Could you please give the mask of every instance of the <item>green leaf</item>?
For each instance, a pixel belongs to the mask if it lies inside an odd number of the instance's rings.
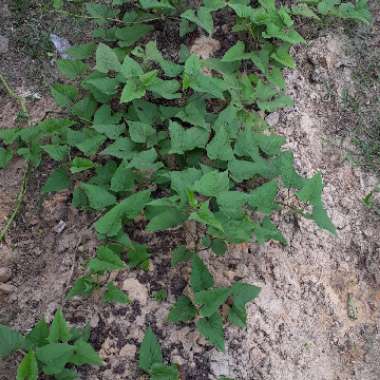
[[[239,191],[227,191],[217,195],[217,202],[220,209],[223,213],[233,218],[239,218],[243,215],[242,208],[246,204],[247,200],[247,194]]]
[[[95,164],[90,160],[86,158],[79,157],[75,157],[72,161],[72,164],[70,169],[71,173],[75,174],[77,173],[91,169],[95,167]]]
[[[210,35],[212,34],[214,26],[213,21],[212,15],[211,14],[211,10],[205,7],[200,7],[197,12],[197,14],[195,14],[194,10],[190,9],[186,10],[185,12],[181,14],[181,17],[190,21],[196,24],[203,29]]]
[[[64,369],[65,366],[69,361],[74,351],[74,347],[66,343],[52,343],[36,349],[36,356],[38,360],[44,364],[43,371],[48,375],[55,375],[61,373]]]
[[[132,141],[136,142],[137,143],[146,143],[150,137],[152,137],[156,132],[154,128],[149,124],[140,122],[128,121],[129,131]]]
[[[106,290],[103,296],[103,299],[105,303],[114,303],[125,304],[129,304],[130,302],[129,298],[127,294],[117,287],[111,282],[107,284]]]
[[[180,296],[177,300],[175,304],[171,308],[168,317],[168,321],[175,323],[182,322],[191,321],[196,317],[197,311],[195,307],[189,298],[185,296]]]
[[[176,208],[170,208],[165,210],[159,214],[154,216],[150,221],[146,227],[146,230],[150,232],[155,232],[164,230],[175,227],[181,224],[188,219],[188,215],[183,211]]]
[[[166,300],[168,296],[167,291],[165,289],[161,289],[152,293],[152,297],[154,300],[158,302],[162,302]]]
[[[82,83],[96,89],[98,91],[105,95],[107,95],[111,96],[116,94],[117,88],[119,84],[119,83],[116,79],[112,78],[95,78],[91,79],[88,79]]]
[[[127,160],[132,158],[136,152],[135,149],[135,145],[129,138],[121,137],[120,136],[113,144],[106,146],[108,147],[99,154],[104,155],[108,155],[119,158],[120,159],[125,159]]]
[[[121,65],[117,55],[113,49],[106,45],[102,43],[100,43],[97,48],[96,53],[96,70],[102,73],[107,73],[111,71],[119,72],[121,69]]]
[[[78,373],[73,369],[64,368],[64,370],[58,374],[55,374],[55,380],[77,380],[78,378]]]
[[[150,253],[148,252],[148,248],[143,244],[133,243],[131,247],[128,247],[128,251],[127,255],[128,259],[128,266],[132,269],[138,267],[139,267],[145,271],[149,270],[149,261]]]
[[[283,182],[286,187],[291,188],[301,189],[304,185],[305,179],[300,176],[296,171],[294,167],[294,158],[292,153],[288,151],[289,152],[283,152],[280,156],[277,161],[277,165],[279,169]]]
[[[80,339],[80,340],[76,341],[74,345],[74,353],[70,359],[70,362],[77,366],[80,366],[85,364],[94,365],[98,366],[103,364],[103,362],[97,353],[92,346],[88,343]]]
[[[71,299],[76,296],[88,297],[93,291],[96,287],[96,284],[89,277],[85,276],[76,280],[68,293],[66,297],[69,299]]]
[[[50,327],[48,339],[49,343],[56,343],[61,342],[65,343],[69,341],[71,337],[70,330],[65,319],[64,318],[61,307],[60,309],[59,307],[56,312],[53,320]]]
[[[257,241],[260,245],[270,240],[273,240],[278,241],[284,244],[287,244],[287,242],[283,235],[271,221],[268,217],[265,217],[262,223],[255,226],[255,233]]]
[[[91,137],[86,138],[82,143],[76,144],[76,147],[87,156],[91,156],[95,155],[100,147],[106,140],[106,136],[105,136],[98,134]]]
[[[137,215],[138,216],[145,206],[149,201],[150,197],[150,191],[141,191],[130,196],[114,207],[95,223],[95,227],[97,232],[105,235],[111,236],[115,236],[119,233],[122,228],[121,220],[124,216],[130,219],[134,219]]]
[[[249,57],[245,51],[245,45],[243,41],[238,41],[235,45],[230,48],[225,54],[222,59],[222,62],[231,62],[240,61]]]
[[[94,273],[100,273],[104,272],[109,271],[124,269],[126,266],[123,260],[119,259],[121,258],[109,248],[105,246],[99,246],[97,249],[97,253],[95,258],[91,259],[88,264],[89,270]]]
[[[224,126],[220,126],[217,130],[215,135],[207,146],[207,154],[210,159],[213,160],[229,161],[234,158],[232,147],[231,149],[230,139],[227,132],[226,128]]]
[[[23,347],[24,343],[24,337],[18,332],[9,328],[9,327],[0,324],[0,358],[3,359],[7,357],[19,349]]]
[[[159,64],[159,65],[164,72],[166,76],[171,77],[175,77],[182,73],[183,69],[184,68],[180,65],[176,64],[163,58],[163,57],[160,51],[158,50],[157,45],[155,41],[150,41],[146,46],[146,51],[145,52],[148,59],[153,61]]]
[[[150,84],[147,87],[153,94],[159,97],[169,100],[177,99],[181,97],[181,94],[176,92],[180,89],[180,85],[178,81],[174,80],[163,80],[159,78],[155,78],[155,80]]]
[[[244,328],[246,327],[247,317],[247,313],[245,307],[246,306],[239,306],[235,304],[233,304],[230,309],[228,314],[228,318],[231,323],[236,326],[240,328]]]
[[[107,22],[107,19],[111,19],[115,17],[118,13],[118,11],[114,10],[114,9],[103,4],[91,3],[86,3],[86,9],[87,13],[95,19],[98,24],[103,24]]]
[[[7,149],[0,147],[0,169],[2,169],[6,168],[8,164],[9,164],[13,157],[13,153],[11,149]]]
[[[121,74],[127,79],[133,78],[134,77],[138,77],[144,74],[143,70],[137,61],[136,61],[127,55],[124,60],[121,69]]]
[[[93,97],[89,96],[86,96],[86,97],[82,99],[74,105],[71,109],[71,114],[75,115],[85,121],[90,122],[92,117],[94,114],[96,110],[97,106],[97,104]]]
[[[219,220],[216,217],[212,211],[210,211],[209,206],[209,201],[205,202],[203,202],[200,206],[200,208],[192,213],[191,214],[189,218],[190,220],[194,220],[202,224],[209,226],[211,226],[218,230],[223,231],[223,227]]]
[[[306,216],[309,218],[313,220],[319,227],[324,229],[328,231],[334,235],[336,235],[336,229],[328,215],[322,204],[322,202],[319,203],[315,204],[314,203],[311,216]]]
[[[34,351],[30,351],[26,354],[21,362],[18,367],[17,371],[16,380],[38,380],[38,366]]]
[[[244,306],[249,302],[250,302],[256,298],[260,294],[261,288],[245,283],[240,282],[236,282],[232,285],[231,289],[231,293],[234,304],[240,306]]]
[[[40,190],[44,193],[55,192],[57,192],[68,189],[71,185],[71,181],[70,177],[65,168],[56,168],[50,175],[45,183]]]
[[[139,0],[139,2],[142,8],[145,9],[149,9],[166,10],[170,10],[175,9],[169,2],[168,0],[160,0],[162,1],[156,0]]]
[[[130,191],[134,188],[135,184],[136,175],[134,173],[131,169],[126,167],[125,164],[122,163],[116,170],[113,175],[111,181],[111,190],[115,192],[121,192]]]
[[[202,291],[195,293],[195,303],[201,306],[200,315],[204,317],[209,317],[218,311],[219,307],[225,303],[230,294],[230,288],[216,288]]]
[[[146,372],[149,372],[152,368],[154,364],[158,364],[163,363],[162,353],[157,339],[150,326],[146,332],[142,343],[139,352],[139,367]]]
[[[120,103],[128,103],[136,99],[140,99],[144,96],[146,91],[142,84],[137,81],[139,80],[133,79],[128,79],[127,83],[123,89],[120,100]]]
[[[49,325],[43,320],[40,320],[25,337],[27,348],[33,348],[41,346],[48,344],[49,329]]]
[[[67,108],[71,107],[73,103],[79,95],[77,90],[74,86],[65,84],[56,83],[51,86],[51,92],[54,99],[57,105],[63,108]]]
[[[133,24],[135,25],[128,26],[121,28],[116,29],[116,37],[120,40],[118,44],[122,47],[128,47],[134,44],[143,37],[155,29],[151,25],[141,24]]]
[[[156,160],[158,156],[156,151],[153,147],[151,149],[143,151],[140,152],[135,154],[133,158],[128,165],[128,167],[137,169],[139,170],[154,171],[158,169],[164,165],[160,162],[155,163]]]
[[[111,124],[94,124],[92,127],[98,132],[102,134],[103,134],[110,139],[116,139],[124,132],[126,128],[124,124],[115,125]]]
[[[210,247],[213,252],[218,256],[222,256],[223,255],[227,252],[228,248],[226,242],[220,239],[213,239]]]
[[[196,326],[201,335],[202,335],[214,345],[220,351],[224,352],[225,349],[224,344],[224,337],[223,322],[221,317],[217,312],[208,318],[203,318],[196,322]]]
[[[194,253],[193,252],[188,250],[185,246],[177,246],[171,253],[171,264],[173,267],[180,263],[186,262],[190,260],[192,257]]]
[[[282,108],[291,107],[295,104],[294,103],[292,99],[288,96],[282,95],[270,101],[262,101],[258,100],[257,103],[260,109],[264,111],[273,112],[274,112]]]
[[[61,59],[56,62],[58,63],[57,64],[58,68],[62,75],[69,79],[74,80],[77,78],[87,70],[88,66],[80,61],[69,60],[65,59]]]
[[[75,45],[65,50],[66,55],[67,54],[71,57],[78,60],[86,59],[92,56],[96,49],[96,44],[91,42],[89,43]]]
[[[368,25],[372,22],[373,17],[371,11],[368,6],[368,0],[357,0],[355,4],[348,2],[340,3],[337,14],[339,18],[340,17],[344,19],[349,19],[359,21],[364,23]]]
[[[190,151],[198,147],[201,148],[205,147],[209,138],[209,132],[202,128],[198,127],[194,127],[185,129],[179,124],[175,122],[170,122],[169,129],[170,136],[171,142],[171,146],[170,153],[182,154],[187,151]]]
[[[278,188],[277,181],[273,180],[262,185],[258,187],[251,192],[250,193],[247,198],[249,206],[257,211],[262,212],[269,215],[272,211],[278,210],[279,206],[275,201],[278,192]]]
[[[81,183],[80,187],[83,189],[87,196],[91,207],[96,210],[101,210],[116,203],[116,197],[110,193],[102,187],[86,183]]]
[[[302,4],[296,5],[291,7],[291,13],[294,15],[301,16],[309,18],[314,18],[312,19],[320,20],[319,16],[306,4],[300,3]]]
[[[151,380],[179,380],[179,373],[177,367],[174,365],[169,366],[162,364],[157,363],[152,365],[151,372]]]
[[[214,280],[211,274],[208,269],[199,256],[193,254],[192,261],[192,269],[190,281],[190,284],[194,293],[211,288],[214,284]]]
[[[302,189],[296,193],[297,196],[301,201],[310,203],[312,205],[319,205],[321,202],[321,196],[323,188],[323,184],[322,177],[320,173],[316,173],[312,178],[306,180]]]
[[[284,145],[286,141],[284,137],[283,136],[273,135],[255,134],[254,137],[258,145],[263,152],[270,156],[273,156],[281,153],[281,149],[282,145]]]
[[[287,67],[294,69],[296,67],[296,63],[289,53],[289,46],[288,44],[284,44],[279,47],[276,50],[271,56],[271,58],[275,60],[284,66]]]
[[[262,36],[267,39],[270,38],[276,38],[285,42],[287,42],[293,45],[303,43],[305,43],[305,41],[301,35],[296,31],[293,29],[286,30],[285,28],[283,29],[273,23],[268,23],[266,32],[262,32]]]
[[[42,145],[41,148],[46,151],[51,158],[57,161],[63,161],[68,155],[69,151],[69,147],[65,145],[57,145],[50,144],[46,145]]]
[[[229,187],[228,171],[221,172],[214,170],[205,174],[198,180],[194,183],[193,190],[203,195],[212,197],[217,195],[223,192],[228,191]]]
[[[188,202],[188,195],[189,191],[192,187],[196,180],[200,179],[203,173],[199,170],[194,168],[189,168],[182,171],[171,171],[170,173],[171,183],[171,187],[180,197],[183,205]]]

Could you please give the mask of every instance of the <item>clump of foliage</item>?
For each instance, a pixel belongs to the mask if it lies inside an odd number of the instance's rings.
[[[102,361],[94,349],[88,342],[90,335],[90,330],[89,326],[84,328],[70,328],[65,320],[61,309],[58,309],[50,326],[44,320],[40,320],[29,333],[24,336],[17,331],[13,330],[6,326],[0,324],[0,359],[3,359],[19,350],[22,354],[23,358],[18,367],[16,380],[38,380],[40,374],[50,375],[57,380],[73,380],[79,378],[75,368],[86,364],[100,366]]]
[[[88,296],[98,284],[99,275],[126,267],[148,269],[150,252],[147,247],[130,239],[125,227],[138,219],[151,234],[182,227],[186,223],[195,223],[200,232],[197,249],[210,249],[217,255],[224,255],[229,245],[254,241],[260,244],[273,240],[286,245],[286,240],[270,217],[284,207],[279,194],[286,188],[293,212],[314,221],[318,226],[334,234],[335,229],[326,212],[321,199],[323,184],[320,172],[306,179],[295,171],[293,153],[283,148],[285,139],[269,130],[264,119],[266,114],[294,105],[286,93],[284,71],[297,66],[290,52],[292,46],[306,42],[295,28],[294,16],[317,18],[328,15],[369,22],[370,17],[365,0],[353,2],[307,0],[290,7],[276,5],[275,0],[260,0],[253,6],[249,0],[204,0],[198,9],[191,9],[180,2],[165,0],[140,0],[132,4],[128,1],[114,0],[110,6],[93,3],[85,4],[88,14],[98,25],[93,34],[97,41],[75,46],[65,52],[72,58],[58,60],[58,68],[67,81],[52,85],[52,96],[66,114],[65,118],[44,120],[33,128],[0,131],[0,138],[6,147],[1,152],[5,162],[10,160],[16,145],[18,154],[37,167],[45,155],[56,161],[57,166],[41,190],[46,193],[69,189],[73,191],[73,206],[102,214],[94,225],[99,237],[104,242],[88,265],[88,273],[74,284],[68,296]],[[259,288],[239,281],[226,288],[216,287],[212,276],[198,252],[178,247],[173,252],[173,265],[191,261],[190,294],[181,296],[169,312],[168,320],[179,324],[195,319],[198,331],[220,350],[224,350],[224,320],[243,328],[246,322],[245,305],[259,295]],[[178,38],[185,43],[189,32],[214,36],[214,15],[223,12],[232,22],[229,32],[235,42],[216,58],[203,59],[190,52],[186,44],[182,44],[176,61],[168,59],[151,36],[165,18],[178,23]],[[154,360],[145,360],[142,347],[139,366],[156,380],[162,371],[175,378],[175,368],[162,366],[161,354]],[[104,296],[106,301],[128,302],[127,296],[111,284],[107,284]],[[152,333],[148,331],[144,347],[154,341]],[[55,2],[58,9],[62,2]]]
[[[179,371],[175,365],[169,365],[165,364],[163,358],[160,346],[156,336],[150,326],[146,332],[142,343],[139,352],[139,360],[138,364],[140,369],[142,370],[150,376],[150,380],[179,380]]]

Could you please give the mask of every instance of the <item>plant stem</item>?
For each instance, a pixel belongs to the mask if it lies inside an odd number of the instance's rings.
[[[23,113],[27,116],[28,116],[28,112],[24,98],[16,94],[16,92],[12,89],[3,75],[3,74],[0,73],[0,81],[5,89],[9,96],[14,98],[18,102]]]
[[[20,209],[26,192],[27,186],[29,180],[30,168],[29,162],[25,171],[23,175],[20,188],[16,198],[16,203],[13,211],[8,218],[5,226],[0,232],[0,242],[3,241],[7,233],[18,213]],[[4,76],[0,72],[0,81],[5,89],[9,96],[14,98],[20,106],[21,110],[26,117],[28,126],[30,126],[29,114],[26,105],[24,98],[16,94],[16,93],[11,87],[8,83]]]
[[[17,195],[16,202],[14,209],[10,216],[9,216],[5,226],[4,227],[1,231],[0,234],[0,242],[4,239],[7,233],[18,213],[20,209],[26,192],[27,186],[29,180],[30,168],[29,163],[23,175],[23,176],[20,189]]]
[[[160,17],[156,17],[149,19],[148,19],[141,21],[131,21],[129,22],[114,18],[104,17],[98,16],[90,16],[77,14],[62,10],[57,10],[53,11],[62,14],[66,16],[70,16],[76,18],[80,18],[94,20],[103,20],[110,21],[121,24],[139,24],[142,22],[148,22],[160,20],[162,19]]]

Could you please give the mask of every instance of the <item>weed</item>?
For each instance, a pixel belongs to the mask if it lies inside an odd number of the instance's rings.
[[[44,320],[40,320],[29,333],[24,336],[4,325],[0,325],[0,358],[3,359],[17,351],[23,352],[23,358],[18,367],[16,380],[37,380],[42,373],[51,376],[57,380],[64,379],[77,379],[76,367],[86,364],[97,365],[102,365],[102,361],[94,349],[88,342],[90,335],[90,330],[89,326],[82,328],[70,328],[65,320],[61,309],[58,309],[50,326]]]
[[[186,222],[196,223],[202,232],[195,244],[196,250],[178,247],[172,251],[172,265],[189,262],[191,266],[190,294],[180,296],[169,312],[168,320],[174,323],[187,323],[195,319],[198,331],[220,350],[224,350],[224,322],[244,328],[246,321],[246,304],[259,296],[260,288],[237,281],[227,287],[216,287],[213,277],[199,254],[201,249],[210,249],[217,255],[224,255],[229,245],[253,241],[261,244],[271,240],[286,244],[285,238],[270,217],[284,206],[277,197],[281,189],[289,189],[293,212],[312,220],[320,227],[335,235],[335,229],[322,204],[323,181],[320,172],[309,178],[303,178],[295,171],[292,152],[283,149],[284,137],[269,133],[263,115],[294,105],[285,90],[284,69],[297,67],[289,48],[305,41],[295,28],[293,15],[315,18],[327,15],[369,22],[370,16],[364,0],[354,3],[322,0],[307,2],[290,7],[277,7],[274,0],[261,0],[254,8],[248,0],[204,0],[199,8],[181,11],[171,0],[141,0],[127,11],[121,6],[127,1],[113,0],[113,7],[95,3],[86,4],[87,16],[98,24],[93,34],[99,42],[77,45],[66,52],[74,59],[58,61],[59,71],[69,80],[52,86],[52,94],[57,104],[65,110],[66,119],[46,119],[33,128],[0,131],[0,137],[7,147],[2,155],[17,146],[17,153],[37,167],[45,155],[57,162],[57,168],[51,175],[43,188],[44,192],[73,189],[73,205],[79,209],[101,213],[94,226],[103,244],[88,264],[87,274],[76,281],[68,296],[89,296],[93,289],[101,286],[98,280],[111,271],[137,267],[148,270],[150,254],[146,246],[132,241],[125,231],[125,226],[143,217],[146,231],[152,234],[181,227]],[[234,44],[218,58],[203,59],[183,48],[180,60],[171,62],[159,49],[151,35],[165,16],[177,21],[182,41],[186,42],[187,34],[196,30],[211,37],[215,31],[214,14],[223,11],[234,21],[230,33],[236,37]],[[162,355],[153,332],[149,329],[140,351],[140,367],[153,378],[178,378],[177,370],[162,363]],[[106,284],[105,301],[128,301],[128,297],[111,284]]]

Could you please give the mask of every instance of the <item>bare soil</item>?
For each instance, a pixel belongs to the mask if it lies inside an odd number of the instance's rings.
[[[366,171],[351,161],[349,151],[356,150],[348,133],[341,133],[342,129],[351,130],[355,127],[355,118],[346,118],[341,95],[348,90],[354,97],[357,92],[353,74],[358,65],[357,57],[349,53],[352,35],[348,36],[341,27],[322,34],[317,31],[311,43],[294,51],[299,69],[287,72],[287,87],[296,107],[268,116],[268,121],[274,129],[287,137],[288,145],[294,153],[299,172],[309,176],[321,170],[325,182],[324,199],[328,212],[338,229],[336,238],[319,230],[309,221],[296,219],[290,212],[278,216],[279,227],[289,242],[286,248],[273,242],[260,247],[254,244],[231,247],[226,256],[217,258],[205,251],[204,256],[219,285],[226,285],[236,279],[262,286],[262,294],[249,308],[247,329],[226,328],[226,353],[218,352],[196,333],[193,325],[174,326],[165,322],[169,307],[186,286],[188,267],[170,268],[170,251],[184,234],[160,234],[150,239],[136,228],[135,237],[141,241],[148,241],[153,253],[149,272],[124,270],[114,277],[115,281],[129,292],[132,303],[126,306],[104,305],[96,294],[88,300],[65,301],[65,294],[75,279],[83,272],[86,262],[94,253],[98,242],[91,227],[95,215],[87,215],[72,208],[70,194],[60,193],[43,197],[39,191],[53,166],[48,162],[32,175],[23,207],[7,239],[0,247],[0,267],[7,266],[12,270],[12,277],[7,283],[13,290],[8,294],[0,294],[0,323],[8,324],[25,332],[42,316],[49,321],[58,305],[62,305],[68,322],[78,325],[91,324],[91,341],[106,362],[105,367],[81,369],[82,378],[88,380],[146,379],[137,368],[137,351],[147,325],[151,325],[158,336],[166,359],[180,365],[183,380],[215,380],[222,376],[244,380],[378,380],[380,376],[380,217],[364,206],[361,200],[379,181],[376,173]],[[25,165],[17,160],[0,174],[0,228],[12,209]],[[12,40],[9,47],[13,65],[0,55],[0,71],[7,75],[17,90],[36,86],[34,81],[23,77],[25,65],[37,66],[33,58],[19,54]],[[14,125],[17,106],[0,91],[0,129]],[[17,356],[0,363],[0,380],[15,379]],[[47,94],[33,103],[37,119],[43,117],[46,109],[53,106]],[[0,12],[0,35],[14,22],[12,13]],[[373,2],[376,19],[371,34],[379,41],[380,27],[379,4]],[[169,291],[167,301],[158,302],[152,298],[153,292],[161,289]],[[59,233],[55,228],[63,220],[66,229]]]

